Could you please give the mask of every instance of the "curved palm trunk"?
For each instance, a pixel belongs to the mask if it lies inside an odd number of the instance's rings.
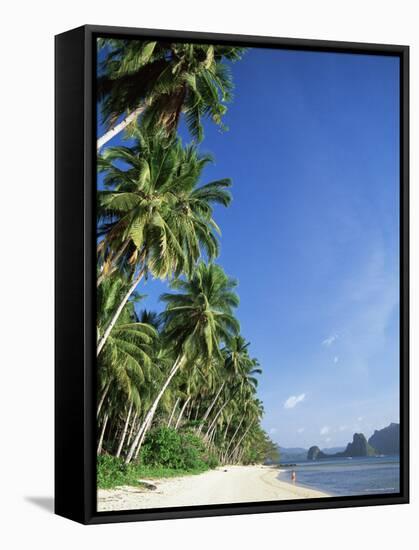
[[[246,436],[252,426],[254,422],[251,422],[238,442],[230,455],[230,457],[233,457],[235,453],[238,449],[241,443]]]
[[[97,140],[97,150],[99,151],[101,147],[109,141],[128,126],[132,122],[144,111],[145,107],[142,105],[136,109],[131,113],[125,117],[122,121],[106,132]]]
[[[147,423],[144,427],[141,434],[137,447],[135,451],[134,459],[136,460],[138,456],[147,432],[149,428],[151,425],[152,421],[155,411],[154,411],[152,417],[151,415]]]
[[[178,397],[173,408],[168,422],[167,427],[170,427],[175,413],[175,411],[177,407],[180,400]]]
[[[228,431],[231,421],[233,417],[234,416],[230,416],[227,422],[227,424],[223,435],[223,439],[222,441],[224,445],[224,441],[225,442]]]
[[[193,409],[193,402],[192,399],[189,403],[187,415],[187,420],[189,421],[191,418],[192,413]]]
[[[114,314],[105,331],[103,335],[99,340],[97,347],[97,357],[100,354],[107,340],[121,313],[129,298],[142,278],[144,274],[144,269],[141,269],[139,273],[130,286],[117,309]]]
[[[207,409],[202,419],[201,424],[198,430],[198,433],[201,433],[204,424],[208,417],[218,398],[225,384],[225,382],[223,382],[217,393],[214,398],[210,405]]]
[[[135,451],[137,456],[145,436],[151,424],[159,403],[164,393],[175,375],[186,359],[184,355],[176,360],[164,384],[156,397],[139,430],[131,445],[125,461],[126,464],[130,463]]]
[[[97,417],[99,416],[100,412],[107,394],[109,390],[111,383],[111,381],[109,381],[105,386],[104,391],[103,391],[98,404],[97,411]]]
[[[130,429],[127,442],[128,444],[129,445],[131,441],[134,429],[136,425],[138,416],[138,413],[135,413]]]
[[[191,398],[189,397],[188,397],[183,406],[177,419],[175,426],[175,430],[177,430],[187,405],[189,402]]]
[[[211,431],[219,417],[222,412],[227,405],[230,401],[231,400],[227,400],[220,408],[210,425],[205,435],[205,437],[208,437],[209,432]]]
[[[97,455],[99,455],[101,454],[104,436],[104,435],[109,418],[108,412],[107,414],[106,412],[104,419],[100,436],[97,448]]]
[[[116,457],[119,457],[122,451],[122,450],[125,440],[132,411],[133,405],[133,403],[131,402],[124,427],[119,444],[116,455]]]
[[[226,461],[228,457],[228,452],[243,422],[244,418],[242,417],[230,441],[224,454],[224,461]]]
[[[209,444],[215,446],[215,440],[217,431],[217,427],[214,427],[214,428],[211,433],[209,437]]]

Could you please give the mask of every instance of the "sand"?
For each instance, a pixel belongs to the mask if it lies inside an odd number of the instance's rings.
[[[157,488],[153,490],[137,487],[124,486],[108,490],[98,489],[98,511],[108,511],[183,506],[271,501],[327,497],[328,494],[276,479],[280,471],[276,468],[267,466],[227,466],[200,474],[176,478],[156,480],[147,480]]]

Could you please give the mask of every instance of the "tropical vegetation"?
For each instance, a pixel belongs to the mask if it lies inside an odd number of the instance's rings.
[[[239,59],[245,51],[236,47],[125,40],[99,40],[98,106],[106,133],[99,139],[97,162],[100,180],[97,193],[97,427],[98,487],[109,487],[124,483],[135,483],[141,478],[203,471],[224,464],[262,462],[277,455],[277,448],[262,429],[263,405],[257,394],[258,378],[263,370],[250,352],[250,344],[242,334],[236,312],[239,304],[236,281],[227,274],[218,262],[220,229],[215,220],[216,207],[229,207],[232,198],[229,178],[213,181],[205,180],[205,169],[213,160],[200,152],[199,143],[203,139],[202,119],[208,117],[220,126],[233,90],[230,64]],[[168,289],[160,298],[160,311],[148,311],[144,283],[152,279],[162,280]],[[182,116],[191,134],[191,144],[185,146],[176,131]],[[123,131],[116,146],[105,146],[114,136]]]

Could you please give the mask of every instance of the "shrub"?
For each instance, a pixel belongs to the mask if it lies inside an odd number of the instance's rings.
[[[218,458],[212,453],[208,452],[201,437],[190,431],[178,432],[172,428],[160,427],[149,432],[142,447],[139,461],[125,465],[123,458],[117,458],[107,454],[103,454],[97,457],[97,483],[99,488],[110,488],[125,485],[137,485],[140,478],[158,478],[202,472],[208,469],[218,467]]]
[[[186,433],[181,434],[182,450],[182,454],[184,463],[184,467],[188,469],[207,469],[207,465],[204,459],[205,453],[205,447],[201,438],[194,434],[186,432]]]
[[[206,463],[210,469],[213,469],[219,466],[219,460],[217,456],[215,454],[211,453],[206,457],[205,463],[206,461]]]
[[[121,459],[108,455],[101,455],[97,457],[97,483],[99,488],[108,488],[125,484],[130,476],[131,469],[129,465],[125,465]]]
[[[161,466],[178,469],[182,469],[183,467],[181,438],[177,431],[166,427],[162,427],[151,431],[148,433],[141,451],[141,463],[156,466]]]
[[[203,470],[207,469],[209,465],[206,459],[206,450],[202,439],[192,432],[178,432],[172,428],[164,427],[153,429],[146,437],[141,453],[141,461],[144,465],[161,466],[168,468],[187,470]]]

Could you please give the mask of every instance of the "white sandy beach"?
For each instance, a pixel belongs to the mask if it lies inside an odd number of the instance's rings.
[[[98,511],[107,511],[150,508],[182,506],[272,501],[311,498],[328,497],[328,494],[276,479],[281,470],[267,466],[227,466],[200,474],[176,478],[156,480],[148,480],[157,488],[153,490],[126,486],[108,490],[98,489]]]

